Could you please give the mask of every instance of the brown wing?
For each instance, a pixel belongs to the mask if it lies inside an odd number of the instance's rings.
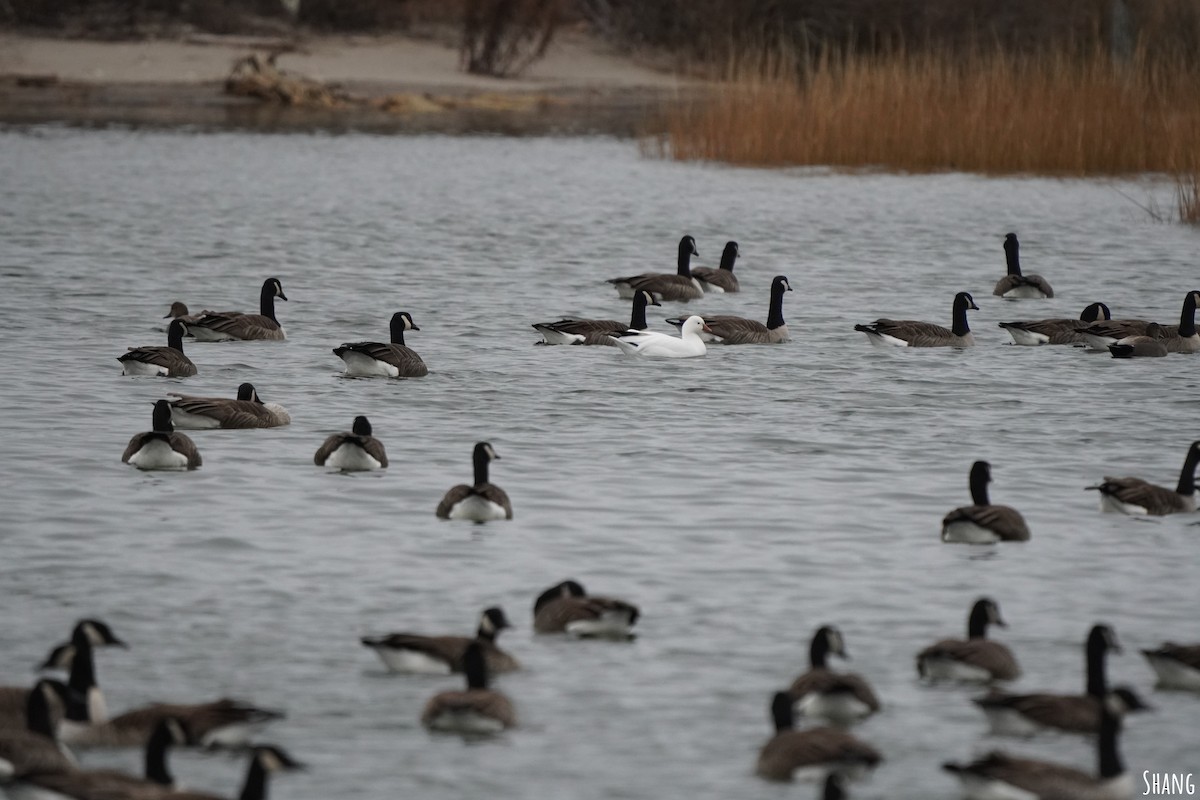
[[[953,522],[966,521],[994,532],[1003,541],[1026,541],[1030,539],[1030,532],[1021,514],[1014,509],[1004,505],[987,505],[985,506],[966,506],[955,509],[944,517],[943,526]]]
[[[1142,651],[1147,654],[1160,656],[1172,659],[1194,669],[1200,670],[1200,644],[1188,645],[1181,645],[1171,642],[1167,642],[1156,651],[1150,650]]]
[[[174,797],[167,787],[112,770],[90,770],[34,776],[27,781],[36,786],[76,800],[160,800],[166,797]]]
[[[1090,323],[1075,319],[1045,319],[1002,323],[998,323],[1001,328],[1012,328],[1046,336],[1049,344],[1068,344],[1086,341],[1078,333],[1083,329],[1089,327]]]
[[[1054,295],[1053,290],[1048,283],[1042,276],[1035,274],[1024,274],[1022,275],[1007,275],[999,280],[993,290],[993,295],[1000,296],[1014,289],[1021,287],[1032,287],[1051,299]]]
[[[1145,320],[1129,319],[1116,319],[1118,320],[1099,321],[1083,328],[1089,333],[1098,336],[1119,339],[1137,335],[1144,335],[1149,322]]]
[[[958,337],[949,329],[937,324],[921,321],[880,319],[868,326],[862,326],[874,332],[906,341],[913,347],[943,346],[961,341],[964,337]]]
[[[266,428],[284,424],[280,415],[270,410],[263,403],[224,398],[209,398],[188,396],[170,393],[179,399],[171,401],[171,406],[191,414],[207,417],[217,421],[222,429],[231,429]]]
[[[0,759],[11,765],[12,777],[18,777],[39,773],[56,773],[75,769],[75,765],[51,739],[25,730],[0,730]]]
[[[640,275],[608,281],[614,283],[627,283],[633,291],[644,290],[650,292],[661,299],[671,301],[686,301],[703,296],[703,290],[691,278],[671,273],[647,273]],[[622,325],[619,329],[623,329],[627,326]]]
[[[640,614],[640,610],[635,606],[624,601],[612,598],[585,596],[570,596],[557,598],[546,604],[535,613],[534,624],[535,631],[543,633],[552,633],[565,631],[567,625],[575,621],[597,620],[607,613],[618,612],[629,614],[631,626]]]
[[[448,712],[473,712],[496,720],[506,727],[513,727],[516,723],[515,711],[510,700],[503,694],[497,691],[486,689],[469,689],[465,691],[454,691],[438,693],[428,701],[421,715],[422,724],[428,725],[440,714]]]
[[[1020,669],[1010,650],[1004,644],[986,639],[975,639],[965,640],[947,639],[930,646],[918,654],[918,662],[927,658],[940,658],[949,659],[986,670],[999,680],[1014,680],[1020,675]]]
[[[625,330],[629,324],[614,320],[577,319],[564,319],[556,322],[539,324],[533,327],[546,327],[552,330],[564,333],[584,335],[596,333],[606,334],[615,331]]]
[[[690,270],[692,275],[703,283],[719,287],[727,293],[740,291],[739,281],[733,271],[716,268],[695,267]]]
[[[332,351],[340,357],[342,353],[347,351],[360,353],[374,359],[393,365],[400,371],[400,375],[406,377],[418,377],[426,375],[428,371],[427,367],[419,355],[412,349],[404,345],[389,343],[366,342],[344,344]]]
[[[1164,515],[1191,510],[1185,497],[1170,489],[1149,483],[1141,479],[1132,477],[1115,477],[1105,476],[1104,482],[1096,487],[1103,494],[1111,496],[1125,504],[1144,507],[1149,515]]]
[[[472,487],[465,484],[459,484],[449,489],[440,502],[436,510],[436,517],[448,520],[450,511],[455,505],[468,497],[472,494]]]
[[[732,316],[716,316],[710,317],[706,315],[703,322],[711,329],[713,335],[727,344],[779,343],[786,339],[786,328],[771,329],[756,320]]]
[[[851,694],[874,711],[878,711],[880,707],[879,700],[867,682],[859,675],[852,673],[841,673],[825,668],[817,668],[809,671],[796,678],[791,685],[788,691],[792,698],[797,701],[810,694],[815,693],[825,694],[842,692]]]
[[[26,707],[29,690],[24,687],[11,686],[9,687],[0,687],[0,730],[25,730],[27,726],[26,719]]]
[[[197,371],[193,362],[180,351],[168,346],[132,347],[123,355],[117,358],[120,362],[133,361],[167,368],[169,376],[178,377],[186,377],[196,375]]]
[[[237,339],[248,340],[282,340],[286,338],[282,329],[278,322],[263,314],[244,314],[206,313],[193,325],[222,333]]]
[[[834,728],[823,727],[800,731],[786,731],[778,733],[763,746],[757,764],[758,775],[774,780],[788,780],[797,768],[821,765],[853,764],[874,766],[883,759],[877,750],[849,734]]]
[[[994,752],[965,767],[951,767],[951,771],[970,774],[1001,782],[1029,791],[1036,797],[1049,799],[1081,797],[1080,787],[1096,785],[1097,781],[1092,775],[1072,767],[1030,759],[1014,758],[1000,752]]]
[[[366,453],[379,462],[381,467],[387,467],[388,463],[385,450],[380,440],[372,436],[362,436],[351,433],[340,433],[329,436],[314,455],[314,463],[319,466],[324,466],[327,459],[340,447],[345,444],[354,444],[363,449]]]
[[[172,449],[186,456],[188,460],[188,469],[194,469],[202,466],[202,459],[198,450],[193,440],[185,434],[178,432],[173,432],[168,435],[168,442]]]
[[[1012,710],[1043,726],[1074,732],[1094,733],[1099,731],[1101,714],[1099,702],[1089,695],[1063,695],[1047,693],[1038,693],[1017,695],[1000,692],[993,692],[974,701],[983,708],[999,708]]]

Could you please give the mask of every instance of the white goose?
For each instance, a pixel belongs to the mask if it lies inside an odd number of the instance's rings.
[[[693,315],[685,320],[680,328],[682,336],[676,337],[659,332],[631,330],[611,335],[617,345],[624,353],[652,357],[686,358],[706,355],[707,348],[700,336],[701,331],[712,333],[701,316]]]

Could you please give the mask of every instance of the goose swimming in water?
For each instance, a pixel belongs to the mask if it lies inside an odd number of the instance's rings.
[[[943,542],[978,544],[993,543],[1001,541],[1027,541],[1030,537],[1030,532],[1021,514],[1011,506],[990,504],[987,485],[991,480],[990,464],[985,461],[976,461],[971,468],[969,482],[973,505],[954,509],[944,517],[941,536]]]
[[[346,365],[344,376],[349,377],[384,377],[395,378],[422,377],[428,374],[428,368],[416,351],[406,345],[404,339],[404,332],[410,330],[419,331],[409,312],[396,312],[390,322],[390,343],[368,342],[346,343],[332,350]]]
[[[1100,491],[1101,511],[1138,515],[1160,516],[1177,513],[1190,513],[1196,511],[1195,494],[1195,470],[1200,461],[1200,439],[1189,446],[1175,491],[1135,477],[1114,477],[1106,476],[1101,484],[1085,488]]]
[[[622,329],[622,323],[615,320],[577,319],[564,319],[554,322],[533,324],[533,328],[542,334],[544,345],[592,345],[617,346],[611,334]],[[646,309],[648,305],[661,306],[651,293],[645,290],[638,290],[633,296],[631,320],[628,329],[642,331],[648,327],[646,319]]]
[[[472,485],[458,484],[446,492],[435,512],[438,518],[457,520],[461,519],[477,522],[512,519],[513,515],[511,503],[505,491],[489,481],[489,463],[500,458],[489,442],[480,442],[475,445],[473,453],[474,481]]]
[[[288,301],[278,278],[269,278],[263,283],[260,293],[259,314],[250,314],[239,312],[223,312],[205,311],[200,318],[189,326],[188,330],[197,341],[212,342],[242,340],[285,340],[286,336],[275,315],[275,298]]]
[[[496,639],[500,631],[512,627],[502,609],[492,606],[481,613],[475,638],[454,635],[434,636],[406,633],[393,633],[381,636],[362,637],[361,643],[375,652],[388,669],[395,672],[447,674],[464,670],[463,657],[468,646],[476,641],[483,650],[489,673],[509,672],[519,668],[519,662],[496,645]]]
[[[629,277],[608,279],[607,282],[613,284],[622,298],[631,299],[638,290],[650,291],[660,301],[677,301],[686,302],[703,297],[705,292],[702,283],[691,275],[690,258],[698,255],[695,242],[692,236],[685,236],[680,240],[678,251],[677,272],[673,274],[665,273],[645,273]]]
[[[766,324],[752,319],[727,315],[703,315],[702,319],[709,332],[701,332],[700,337],[707,342],[718,342],[724,344],[774,344],[788,341],[789,337],[788,329],[783,317],[782,309],[784,293],[792,290],[787,278],[781,275],[774,278],[772,283]],[[684,318],[673,318],[666,321],[678,327],[682,326]]]
[[[1012,336],[1014,344],[1023,346],[1087,344],[1082,331],[1097,322],[1111,319],[1111,313],[1106,304],[1096,302],[1086,306],[1078,319],[1052,319],[1021,321],[999,323],[999,327],[1004,328]]]
[[[179,429],[199,430],[208,429],[245,429],[277,427],[291,424],[290,414],[280,404],[263,402],[252,384],[243,382],[238,388],[236,399],[211,397],[198,397],[172,393],[167,394],[175,399],[170,401],[172,424]]]
[[[699,315],[692,315],[685,320],[680,327],[681,336],[677,337],[658,332],[629,330],[610,334],[616,345],[626,354],[646,357],[685,358],[704,356],[708,350],[700,336],[701,332],[712,332]]]
[[[506,695],[488,687],[488,670],[482,646],[477,642],[471,642],[463,653],[463,668],[467,684],[466,691],[449,691],[438,693],[427,702],[421,714],[421,723],[432,730],[479,735],[496,733],[516,726],[516,714],[512,703]]]
[[[182,341],[188,330],[183,322],[176,319],[171,322],[168,328],[168,344],[164,346],[156,346],[132,347],[117,359],[122,365],[124,375],[138,376],[187,377],[197,375],[196,365],[184,354]]]
[[[994,287],[993,294],[1009,299],[1045,299],[1054,297],[1054,291],[1042,276],[1034,274],[1023,274],[1020,266],[1019,255],[1019,243],[1015,233],[1007,233],[1003,245],[1006,255],[1007,275],[999,280]]]
[[[1006,627],[996,603],[988,598],[979,598],[972,607],[968,621],[968,639],[944,639],[922,650],[917,657],[917,669],[920,676],[932,681],[946,680],[953,681],[988,682],[999,680],[1015,680],[1022,673],[1009,648],[1000,643],[987,639],[987,629],[990,624]]]
[[[699,267],[691,268],[691,273],[694,278],[700,281],[706,293],[734,293],[740,291],[740,286],[738,278],[733,272],[736,260],[740,257],[740,250],[737,242],[729,241],[725,246],[718,269]]]
[[[122,456],[122,461],[143,470],[169,470],[196,469],[202,465],[202,460],[196,445],[186,434],[175,432],[171,419],[172,415],[170,404],[165,400],[158,400],[155,405],[152,417],[152,430],[137,434],[132,438]]]
[[[388,460],[382,443],[372,435],[372,425],[366,417],[360,415],[355,418],[350,432],[337,433],[328,437],[314,455],[314,463],[318,466],[327,466],[346,471],[367,471],[388,467]]]
[[[967,321],[967,309],[979,310],[968,292],[960,292],[955,297],[952,310],[952,328],[948,329],[932,323],[910,320],[880,319],[866,325],[855,325],[855,330],[865,333],[874,346],[925,347],[960,347],[973,346],[975,342]]]

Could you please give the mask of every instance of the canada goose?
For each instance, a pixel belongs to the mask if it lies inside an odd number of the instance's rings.
[[[703,267],[692,268],[691,273],[693,277],[700,281],[706,292],[727,293],[738,292],[740,288],[738,278],[733,272],[736,260],[740,255],[740,250],[737,242],[729,241],[725,246],[718,269]]]
[[[1175,490],[1149,483],[1139,478],[1106,476],[1101,484],[1085,488],[1100,491],[1101,511],[1138,515],[1150,515],[1159,516],[1176,513],[1188,513],[1196,511],[1194,472],[1200,460],[1200,440],[1193,442],[1190,446]]]
[[[188,327],[188,331],[199,341],[207,342],[241,340],[284,340],[286,336],[275,316],[274,302],[275,298],[288,301],[278,278],[268,278],[263,284],[260,294],[259,314],[205,311],[198,320]]]
[[[59,771],[28,776],[27,783],[31,786],[52,792],[52,797],[65,797],[80,800],[158,800],[165,797],[173,797],[175,782],[168,766],[168,752],[170,745],[188,745],[189,739],[183,725],[178,719],[166,718],[158,724],[145,746],[144,763],[144,777],[139,777],[113,769]]]
[[[1010,650],[1004,645],[986,638],[988,624],[1007,627],[1001,617],[997,604],[989,598],[981,598],[975,602],[969,615],[967,640],[948,639],[940,641],[922,650],[917,657],[917,669],[920,676],[934,681],[941,680],[988,682],[995,680],[1015,680],[1020,674],[1020,669]]]
[[[987,484],[991,481],[989,462],[977,460],[971,468],[969,482],[973,505],[956,508],[944,517],[941,537],[943,542],[978,544],[991,543],[1002,541],[1027,541],[1030,537],[1030,532],[1021,514],[1010,506],[989,504]]]
[[[1007,275],[996,283],[992,294],[1010,299],[1027,298],[1052,298],[1054,294],[1052,288],[1042,276],[1033,274],[1023,275],[1019,261],[1019,243],[1015,233],[1007,233],[1003,245],[1006,255]]]
[[[175,432],[171,419],[171,407],[167,400],[158,400],[155,405],[152,417],[152,430],[137,434],[131,439],[121,458],[122,462],[145,470],[194,469],[202,466],[202,459],[194,443],[186,434]]]
[[[1099,767],[1098,776],[1070,767],[1050,762],[1013,757],[1002,752],[993,752],[969,764],[945,763],[942,768],[960,779],[966,800],[1102,800],[1128,800],[1134,796],[1134,777],[1125,770],[1119,751],[1118,738],[1122,715],[1126,710],[1121,696],[1110,692],[1101,705],[1100,732],[1097,743]]]
[[[175,392],[167,394],[178,399],[170,401],[172,423],[178,429],[241,429],[277,427],[290,424],[291,418],[286,409],[275,403],[264,403],[257,394],[255,387],[249,383],[242,383],[238,388],[236,399],[186,396]]]
[[[1184,353],[1200,352],[1200,337],[1195,324],[1195,314],[1197,303],[1200,299],[1200,290],[1191,290],[1184,298],[1178,327],[1168,326],[1161,326],[1163,334],[1162,341],[1169,352]],[[1098,322],[1083,329],[1080,333],[1091,348],[1102,350],[1110,345],[1132,336],[1144,335],[1150,321],[1137,319],[1120,319]]]
[[[328,466],[345,471],[365,471],[388,467],[388,460],[382,443],[372,435],[372,426],[366,417],[361,415],[354,418],[351,432],[336,433],[328,437],[314,455],[314,463],[319,466]]]
[[[685,320],[680,327],[680,337],[652,331],[634,331],[614,332],[610,334],[615,343],[625,354],[652,357],[683,358],[704,356],[708,350],[700,335],[701,331],[712,333],[699,315],[692,315]]]
[[[953,305],[953,320],[951,330],[938,325],[920,321],[880,319],[868,325],[855,325],[855,330],[866,333],[870,342],[877,346],[924,347],[950,346],[955,347],[973,346],[975,342],[968,325],[966,310],[979,310],[968,292],[960,292],[955,297]]]
[[[1163,688],[1182,689],[1196,691],[1200,691],[1200,643],[1186,645],[1182,645],[1167,641],[1158,649],[1141,651],[1158,677],[1158,685]]]
[[[77,734],[95,724],[102,724],[108,720],[107,704],[96,678],[93,638],[88,627],[77,626],[73,632],[69,651],[70,663],[67,685],[68,689],[63,717],[59,722],[58,738],[65,743],[71,743]]]
[[[1106,304],[1097,302],[1090,304],[1084,308],[1078,320],[1070,319],[1050,319],[999,323],[999,327],[1006,329],[1013,339],[1015,345],[1034,346],[1045,344],[1059,345],[1074,344],[1087,344],[1081,331],[1097,321],[1111,320],[1111,313]]]
[[[348,377],[421,377],[428,374],[428,368],[418,354],[404,343],[404,331],[409,330],[419,331],[408,312],[396,312],[390,320],[390,343],[367,342],[345,343],[331,351],[346,363],[344,375]]]
[[[1158,323],[1151,322],[1147,326],[1143,335],[1127,337],[1107,346],[1113,358],[1153,357],[1164,357],[1168,355],[1168,350],[1164,340],[1166,336]]]
[[[1105,665],[1106,656],[1109,651],[1120,653],[1120,648],[1110,626],[1098,624],[1092,627],[1085,642],[1086,693],[1078,695],[1043,693],[1014,694],[995,690],[985,696],[973,700],[986,714],[994,734],[1024,736],[1034,734],[1042,730],[1053,729],[1083,733],[1095,733],[1099,731],[1101,713],[1100,704],[1108,693]],[[1141,710],[1147,707],[1132,690],[1123,687],[1122,692],[1128,711]]]
[[[422,724],[433,730],[473,734],[491,734],[515,726],[516,716],[512,703],[503,693],[488,688],[488,675],[485,655],[480,642],[470,642],[463,653],[463,668],[468,686],[465,691],[445,691],[437,694],[428,701],[423,710],[421,717]]]
[[[396,672],[446,674],[463,671],[463,657],[467,647],[473,642],[478,642],[486,658],[488,673],[501,673],[519,669],[519,662],[496,645],[496,638],[500,631],[512,626],[501,608],[491,607],[481,613],[475,638],[456,636],[432,636],[404,633],[394,633],[381,636],[368,636],[361,639],[362,644],[372,649],[389,669]]]
[[[783,292],[792,290],[787,278],[783,275],[774,277],[771,288],[768,318],[766,324],[751,319],[727,315],[703,316],[704,323],[712,333],[701,333],[702,340],[718,342],[725,344],[772,344],[788,341],[789,337],[788,330],[782,314]],[[677,327],[681,326],[684,320],[680,317],[666,320]]]
[[[0,786],[12,779],[20,779],[27,775],[68,771],[76,768],[75,759],[59,745],[55,736],[55,709],[63,709],[69,690],[60,681],[41,679],[27,692],[22,728],[0,730]]]
[[[474,485],[459,484],[447,491],[436,509],[436,516],[441,519],[468,520],[480,522],[513,518],[512,506],[508,496],[504,490],[489,481],[489,463],[500,458],[490,443],[481,441],[475,445],[473,453]]]
[[[622,330],[622,323],[615,320],[576,319],[564,319],[554,322],[533,324],[533,328],[542,334],[544,345],[597,345],[616,346],[615,342],[610,335],[612,332]],[[645,290],[638,290],[633,295],[631,320],[628,329],[641,331],[647,329],[646,310],[647,305],[662,306],[651,293]]]
[[[106,720],[92,721],[88,724],[72,726],[69,731],[64,729],[62,737],[65,742],[84,747],[124,747],[145,745],[161,722],[171,718],[179,720],[188,734],[190,743],[203,747],[238,747],[246,745],[264,726],[285,716],[282,712],[262,708],[234,699],[222,698],[215,701],[193,704],[155,703],[125,712]]]
[[[883,760],[881,754],[874,748],[849,734],[836,728],[822,727],[805,730],[794,730],[794,716],[792,699],[787,692],[777,692],[772,699],[771,710],[776,733],[761,749],[755,770],[759,776],[773,781],[806,780],[825,780],[831,771],[854,776],[874,767]]]
[[[690,260],[692,256],[698,256],[695,241],[692,236],[684,236],[680,241],[678,249],[678,265],[676,274],[662,273],[645,273],[630,277],[609,279],[605,282],[613,284],[622,298],[631,299],[637,290],[642,289],[652,292],[655,297],[663,301],[678,301],[685,302],[702,297],[704,293],[703,285],[690,272]]]
[[[566,633],[583,638],[593,637],[627,639],[633,637],[631,630],[640,616],[639,608],[625,601],[609,597],[589,596],[581,584],[573,580],[567,580],[546,590],[536,599],[533,609],[535,633]]]
[[[80,619],[73,627],[70,640],[53,648],[46,659],[38,668],[39,670],[56,669],[71,670],[75,651],[72,643],[77,636],[86,637],[93,647],[110,646],[127,647],[126,643],[115,636],[110,627],[100,619]],[[0,686],[0,729],[9,728],[19,730],[26,728],[27,705],[29,690],[23,686]]]
[[[825,718],[838,723],[847,723],[863,718],[878,711],[880,707],[879,701],[869,684],[858,674],[835,672],[827,667],[827,656],[833,654],[849,659],[840,630],[831,626],[821,626],[814,635],[810,648],[810,669],[793,681],[788,692],[803,715]]]
[[[266,800],[269,778],[272,773],[288,770],[303,770],[305,765],[296,761],[285,751],[281,748],[269,745],[254,746],[251,752],[251,758],[238,800]],[[161,800],[225,800],[221,796],[206,793],[187,791],[175,791],[161,796]]]
[[[183,352],[182,338],[188,331],[184,323],[173,319],[168,328],[168,346],[150,346],[131,348],[117,359],[123,366],[123,375],[142,376],[190,377],[197,374],[196,366]]]

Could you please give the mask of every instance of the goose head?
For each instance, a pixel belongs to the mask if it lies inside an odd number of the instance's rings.
[[[168,314],[163,317],[165,319],[183,317],[188,315],[189,311],[187,305],[180,301],[174,301],[171,305]]]
[[[154,432],[167,433],[173,432],[174,428],[171,418],[171,408],[170,403],[166,400],[159,400],[155,404],[152,414],[152,429]]]
[[[391,320],[391,328],[394,330],[398,328],[402,331],[414,330],[419,331],[420,329],[414,322],[410,313],[402,311],[394,314]]]
[[[812,655],[814,659],[813,664],[824,663],[825,656],[829,654],[837,655],[846,660],[851,660],[846,648],[843,637],[839,629],[834,626],[826,625],[818,629],[814,636],[812,644]]]
[[[787,276],[780,275],[775,277],[772,282],[772,286],[771,290],[773,295],[782,293],[784,291],[793,291]]]
[[[284,301],[288,300],[282,289],[281,283],[279,279],[273,277],[266,280],[263,285],[262,294],[278,298]]]
[[[1008,627],[1000,615],[998,604],[990,598],[983,597],[977,600],[972,608],[969,619],[969,638],[978,638],[986,635],[986,630],[989,625],[995,625],[1001,627]]]
[[[702,331],[710,333],[712,332],[700,315],[691,315],[683,323],[681,327],[681,334],[684,336],[697,336]]]
[[[694,238],[690,235],[686,235],[680,240],[679,247],[679,253],[681,257],[688,256],[699,256]]]
[[[955,297],[954,306],[956,312],[960,309],[967,310],[979,310],[973,299],[972,295],[967,292],[959,292]]]
[[[246,382],[239,385],[237,395],[238,401],[249,401],[264,404],[258,396],[255,387],[250,383]]]
[[[84,635],[93,646],[112,646],[127,647],[127,643],[115,636],[109,625],[98,619],[91,618],[78,621],[73,631],[72,638],[77,634]]]
[[[735,241],[729,241],[725,246],[721,259],[720,266],[726,269],[732,270],[735,261],[740,255],[739,244]]]
[[[352,428],[352,432],[358,436],[371,436],[373,431],[370,421],[364,416],[360,415],[355,417]]]
[[[1103,624],[1095,624],[1090,631],[1087,642],[1087,648],[1089,652],[1094,650],[1105,652],[1121,653],[1122,650],[1118,642],[1114,631],[1110,626]]]
[[[573,579],[568,579],[544,591],[535,601],[534,610],[535,614],[545,605],[555,600],[566,597],[585,597],[586,593],[583,586]]]
[[[499,607],[492,607],[485,610],[481,615],[479,627],[480,631],[492,634],[504,629],[512,627],[503,610]]]

